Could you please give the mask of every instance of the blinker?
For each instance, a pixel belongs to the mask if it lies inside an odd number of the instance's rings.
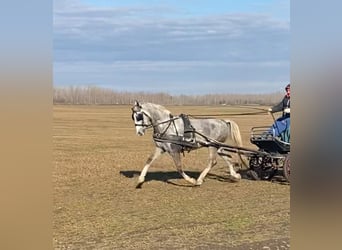
[[[143,120],[143,113],[137,113],[136,116],[136,121],[140,121]]]

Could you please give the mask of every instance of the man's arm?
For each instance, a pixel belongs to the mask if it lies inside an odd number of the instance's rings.
[[[283,110],[283,101],[281,101],[281,102],[269,109],[271,110],[268,110],[272,113],[279,112]]]

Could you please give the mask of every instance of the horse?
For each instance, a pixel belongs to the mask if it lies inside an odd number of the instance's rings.
[[[136,188],[141,188],[148,170],[152,163],[161,155],[166,152],[171,156],[175,165],[177,170],[184,179],[195,186],[201,186],[206,175],[217,162],[216,157],[220,155],[228,165],[230,177],[233,181],[240,181],[241,175],[235,171],[229,155],[226,154],[218,154],[218,147],[209,143],[212,142],[224,143],[228,139],[238,146],[242,147],[242,141],[238,125],[233,120],[225,120],[210,118],[204,118],[194,119],[182,114],[174,117],[169,110],[159,104],[149,103],[140,103],[136,100],[131,110],[132,110],[132,119],[135,125],[137,136],[143,136],[147,128],[153,128],[153,137],[156,147],[154,151],[147,160],[140,174]],[[192,178],[185,173],[182,168],[181,155],[185,150],[189,151],[197,149],[202,147],[208,147],[209,155],[209,162],[205,169],[202,171],[197,179]],[[240,158],[245,165],[244,159],[239,155]]]

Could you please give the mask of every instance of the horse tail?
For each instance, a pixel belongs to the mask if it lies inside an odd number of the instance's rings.
[[[236,144],[236,146],[243,147],[242,139],[239,127],[238,127],[237,123],[231,120],[227,120],[225,121],[230,128],[231,132],[231,138]],[[249,166],[248,162],[245,156],[238,153],[239,159],[240,159],[240,163],[246,168],[250,167]]]

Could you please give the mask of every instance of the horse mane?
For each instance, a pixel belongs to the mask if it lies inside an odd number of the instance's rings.
[[[156,111],[161,115],[167,115],[169,117],[171,114],[171,112],[163,106],[158,104],[152,103],[150,103],[146,102],[148,103],[143,103],[141,104],[142,108],[147,110],[151,112],[151,110],[155,110]],[[154,114],[150,114],[151,116]]]

